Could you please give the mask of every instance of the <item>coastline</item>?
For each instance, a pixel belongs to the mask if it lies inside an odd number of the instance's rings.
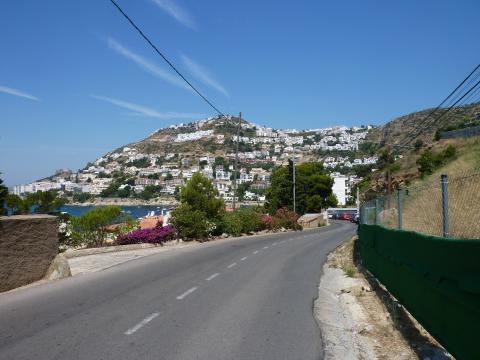
[[[108,205],[129,206],[174,206],[179,204],[179,202],[173,198],[164,198],[166,199],[159,198],[148,200],[136,199],[114,198],[96,198],[92,201],[87,201],[82,203],[78,202],[70,202],[65,205],[74,206],[85,206],[83,207],[92,206],[104,206]]]

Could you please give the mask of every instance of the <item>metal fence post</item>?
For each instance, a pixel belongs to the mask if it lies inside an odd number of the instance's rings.
[[[402,193],[400,189],[398,189],[397,192],[397,206],[398,224],[398,229],[401,230],[403,229],[403,220]]]
[[[449,224],[448,203],[448,176],[444,174],[441,177],[442,199],[443,224],[443,237],[446,237],[445,238],[449,236]]]
[[[375,224],[378,225],[380,224],[380,207],[379,200],[377,197],[375,200]]]

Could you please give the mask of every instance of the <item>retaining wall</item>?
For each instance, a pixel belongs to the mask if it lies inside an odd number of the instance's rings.
[[[57,217],[48,215],[26,215],[20,216],[0,217],[0,292],[9,290],[42,279],[45,275],[52,261],[58,253],[58,221]]]

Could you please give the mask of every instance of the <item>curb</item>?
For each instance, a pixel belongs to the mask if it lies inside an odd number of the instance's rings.
[[[63,253],[67,259],[91,255],[107,253],[124,251],[145,249],[161,247],[165,247],[172,246],[180,244],[181,243],[176,241],[175,243],[169,244],[160,245],[148,244],[138,244],[120,245],[112,246],[97,248],[92,248],[73,250],[68,250]]]

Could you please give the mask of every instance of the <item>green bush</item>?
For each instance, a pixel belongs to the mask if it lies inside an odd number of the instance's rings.
[[[183,204],[171,212],[171,223],[178,233],[179,237],[186,241],[190,241],[195,239],[206,240],[213,229],[214,231],[214,224],[208,221],[207,217],[203,211],[193,209],[189,204]]]
[[[66,245],[73,246],[77,246],[98,247],[104,245],[107,237],[107,226],[121,219],[122,212],[120,206],[107,206],[95,208],[79,216],[72,216],[70,220],[70,242]]]
[[[262,214],[258,212],[255,208],[241,208],[236,211],[242,225],[242,233],[251,233],[263,230],[265,229],[265,225],[262,220],[261,217]]]
[[[230,235],[235,236],[240,236],[242,233],[243,227],[241,218],[237,212],[237,211],[233,212],[228,212],[223,215],[223,228],[224,232]]]
[[[454,145],[449,145],[446,149],[439,153],[434,153],[428,149],[423,152],[420,157],[416,162],[418,166],[418,169],[422,177],[426,175],[432,174],[435,170],[443,165],[448,161],[452,159],[456,156],[456,149]]]

